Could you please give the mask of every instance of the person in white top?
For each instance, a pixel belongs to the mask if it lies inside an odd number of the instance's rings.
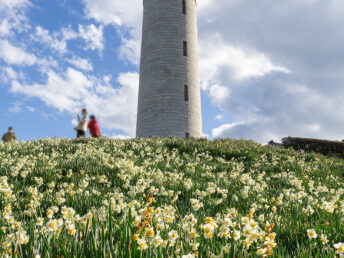
[[[88,113],[86,109],[82,109],[82,119],[78,114],[77,117],[78,121],[78,125],[74,128],[77,132],[77,138],[84,137],[85,137],[88,125]]]

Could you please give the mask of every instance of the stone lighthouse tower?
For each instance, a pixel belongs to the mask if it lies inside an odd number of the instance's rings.
[[[137,122],[137,137],[148,137],[155,136],[164,137],[173,136],[184,138],[202,136],[202,127],[199,70],[197,34],[197,0],[143,0],[144,9],[142,39],[139,94]]]

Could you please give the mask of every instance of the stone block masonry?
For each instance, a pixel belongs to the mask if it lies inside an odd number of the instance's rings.
[[[142,37],[139,96],[137,122],[137,131],[136,133],[138,137],[148,137],[157,136],[161,137],[176,136],[182,138],[189,136],[198,137],[202,137],[202,126],[199,69],[197,33],[197,4],[195,0],[173,0],[143,0],[144,9]],[[188,98],[185,101],[185,89],[187,89]]]

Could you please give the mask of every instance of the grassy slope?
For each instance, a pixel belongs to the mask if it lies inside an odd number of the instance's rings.
[[[49,255],[100,257],[107,255],[129,257],[195,254],[194,245],[199,243],[198,256],[221,255],[231,257],[234,253],[239,256],[256,256],[258,250],[266,248],[268,231],[275,232],[277,245],[273,250],[273,256],[291,257],[316,255],[327,257],[335,255],[334,243],[344,242],[343,214],[344,210],[343,196],[343,161],[312,154],[301,154],[288,150],[270,149],[248,141],[221,140],[213,142],[202,140],[159,139],[118,141],[104,139],[75,141],[55,139],[0,146],[0,175],[2,183],[0,190],[0,209],[5,212],[5,205],[11,204],[9,215],[22,225],[17,228],[10,224],[4,214],[0,215],[0,233],[1,253],[10,252],[9,247],[20,256]],[[163,240],[171,239],[170,232],[175,229],[179,238],[167,243],[169,247],[154,247],[147,235],[148,228],[153,228],[155,236],[159,234]],[[245,224],[241,218],[249,216],[257,225],[258,239],[244,242],[249,238],[244,235]],[[21,244],[15,240],[8,247],[6,241],[11,233],[16,235],[15,239],[20,239],[23,229],[29,238],[28,244]],[[74,208],[69,219],[63,218],[62,206]],[[224,230],[225,218],[230,218],[231,224],[227,236],[219,233]],[[213,223],[213,233],[210,238],[204,234],[204,227]],[[55,219],[62,221],[55,231],[49,230],[50,222]],[[196,199],[204,205],[196,211],[190,203],[190,199]],[[152,246],[142,252],[138,250],[140,240]],[[56,206],[59,210],[49,219],[46,211]],[[314,229],[318,236],[314,239],[309,239],[307,229]],[[13,196],[9,196],[5,185],[5,178],[12,187]],[[187,222],[185,215],[193,214],[197,222]],[[242,235],[239,240],[233,240],[234,230],[240,231]],[[330,241],[323,246],[320,239],[322,233]],[[74,224],[75,233],[68,231],[67,222]],[[44,220],[43,226],[36,225],[37,216]],[[196,239],[189,236],[193,228],[197,234]],[[138,243],[132,240],[135,232],[140,239]],[[156,214],[157,208],[161,208],[166,215]],[[212,217],[211,222],[205,217]],[[154,212],[148,211],[151,206]]]

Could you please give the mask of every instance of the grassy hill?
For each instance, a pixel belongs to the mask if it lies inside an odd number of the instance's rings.
[[[290,150],[270,149],[248,141],[219,140],[221,141],[162,139],[111,140],[107,139],[77,140],[52,139],[7,145],[0,144],[0,256],[39,257],[237,257],[271,256],[276,257],[334,257],[344,251],[343,202],[344,184],[344,161],[313,154],[300,154]]]

